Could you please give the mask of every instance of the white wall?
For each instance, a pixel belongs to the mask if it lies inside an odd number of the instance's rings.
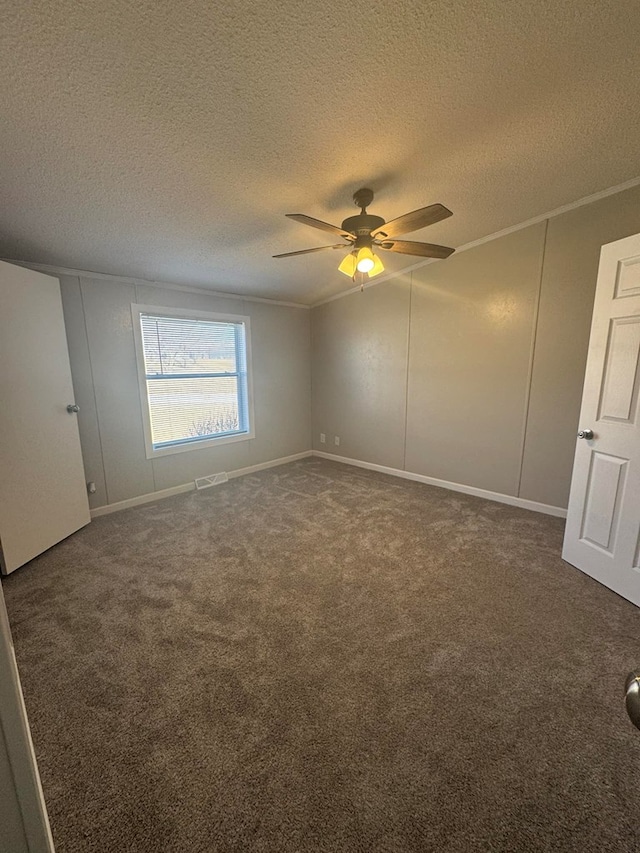
[[[600,246],[640,231],[640,186],[636,186],[496,239],[441,261],[312,309],[313,447],[317,450],[556,507],[567,507]],[[326,433],[327,445],[320,444],[320,433]],[[340,436],[340,447],[333,444],[334,435]]]
[[[86,478],[96,483],[96,493],[89,496],[92,509],[191,482],[199,476],[242,468],[310,450],[310,312],[306,309],[177,289],[128,280],[61,275],[60,279],[76,401],[80,407],[79,424]],[[135,303],[250,316],[254,386],[255,439],[203,448],[150,460],[146,458],[130,304]]]

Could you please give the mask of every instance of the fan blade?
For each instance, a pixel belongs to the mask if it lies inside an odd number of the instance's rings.
[[[382,236],[393,237],[412,232],[433,224],[452,215],[452,212],[440,204],[435,204],[413,211],[388,222],[372,233],[372,237]]]
[[[423,257],[431,258],[444,259],[450,256],[456,249],[433,244],[409,241],[384,241],[374,244],[384,250]]]
[[[287,217],[295,220],[301,223],[342,237],[349,240],[354,240],[356,236],[338,227],[333,225],[302,214],[286,214]]]
[[[344,249],[349,248],[348,244],[343,243],[330,246],[325,246],[313,248],[286,253],[276,255],[271,257],[278,258],[289,257],[299,255],[320,251],[327,249]]]

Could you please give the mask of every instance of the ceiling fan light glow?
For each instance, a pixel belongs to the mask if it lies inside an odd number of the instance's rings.
[[[437,203],[415,210],[386,222],[382,217],[368,214],[366,209],[373,200],[373,190],[363,187],[354,194],[353,199],[361,214],[345,218],[340,227],[299,213],[289,213],[285,215],[299,222],[340,237],[345,242],[274,255],[279,258],[304,255],[330,249],[348,249],[348,253],[339,265],[339,271],[355,281],[359,273],[362,288],[367,279],[377,276],[385,270],[383,263],[373,251],[374,247],[403,254],[433,259],[444,259],[453,253],[454,249],[433,244],[395,239],[400,235],[424,228],[452,215],[451,211],[441,204]]]
[[[338,270],[352,279],[355,276],[357,261],[355,252],[348,253],[340,264]]]
[[[369,273],[374,269],[375,263],[373,252],[369,247],[363,247],[357,252],[356,267],[359,272],[365,273]]]

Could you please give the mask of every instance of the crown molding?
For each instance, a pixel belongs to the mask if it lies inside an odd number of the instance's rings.
[[[557,208],[549,212],[538,215],[516,225],[506,228],[465,244],[456,249],[456,254],[476,247],[573,210],[634,187],[640,185],[640,176],[626,182],[584,197],[576,201]],[[435,262],[437,259],[426,259],[410,265],[397,272],[390,273],[379,277],[372,281],[365,284],[364,289],[374,287],[387,281],[401,277],[417,269]],[[360,291],[361,287],[359,285],[312,304],[312,309]]]
[[[184,285],[158,280],[149,280],[141,278],[123,276],[44,264],[35,263],[7,258],[0,258],[1,261],[57,276],[62,275],[76,276],[136,285],[149,286],[222,298],[269,304],[284,307],[291,307],[309,310],[311,306],[301,303],[266,298],[214,290],[203,287]]]
[[[292,301],[279,300],[214,290],[203,287],[178,284],[171,282],[118,275],[30,262],[7,258],[0,258],[3,261],[53,275],[66,275],[87,277],[136,285],[143,285],[228,299],[232,299],[309,310],[339,299],[360,291],[361,286],[355,286],[309,305]],[[508,235],[533,225],[640,185],[640,176],[623,183],[592,194],[575,201],[465,244],[456,249],[457,254]],[[364,290],[387,281],[396,279],[411,273],[415,270],[435,262],[435,259],[424,259],[408,266],[399,271],[382,275],[364,285]]]

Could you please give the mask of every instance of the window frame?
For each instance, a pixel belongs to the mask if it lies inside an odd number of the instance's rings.
[[[246,315],[227,314],[180,308],[132,303],[131,310],[139,390],[146,458],[152,459],[184,452],[255,439],[253,388],[253,380],[250,317]],[[197,438],[155,448],[152,439],[151,416],[147,388],[141,318],[145,314],[177,319],[206,320],[214,322],[225,322],[244,325],[245,334],[246,388],[248,431],[231,435],[213,436],[209,438]]]

